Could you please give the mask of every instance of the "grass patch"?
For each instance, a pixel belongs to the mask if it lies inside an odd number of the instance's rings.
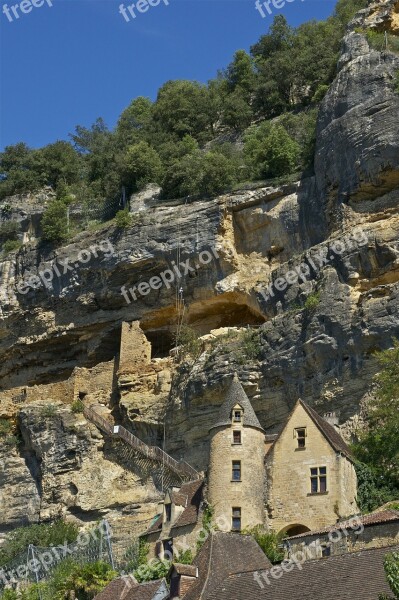
[[[0,437],[3,437],[8,435],[12,433],[13,428],[12,424],[9,420],[4,418],[0,418]]]
[[[304,309],[309,313],[314,313],[320,303],[320,292],[315,292],[311,294],[307,297],[307,298],[304,305]]]
[[[365,35],[366,39],[369,44],[370,48],[381,52],[385,51],[390,52],[394,54],[399,54],[399,37],[391,34],[388,34],[386,39],[384,32],[378,32],[371,30],[366,30],[359,28],[355,32]]]
[[[10,253],[11,252],[19,250],[22,246],[22,242],[18,240],[8,240],[3,244],[2,248],[3,254],[6,255]]]
[[[71,406],[71,411],[75,414],[83,413],[84,409],[84,402],[83,404],[82,400],[78,399],[73,402]]]
[[[48,405],[42,407],[40,411],[40,415],[45,418],[52,418],[57,415],[58,411],[58,407],[56,405],[52,404],[48,404]]]

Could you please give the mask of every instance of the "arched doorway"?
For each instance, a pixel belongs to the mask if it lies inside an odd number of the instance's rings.
[[[297,535],[311,531],[307,526],[300,524],[293,524],[286,526],[281,532],[281,533],[285,533],[287,537],[291,537]]]

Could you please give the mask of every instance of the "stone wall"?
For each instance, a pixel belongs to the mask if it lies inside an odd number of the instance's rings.
[[[298,552],[302,552],[306,549],[306,559],[322,558],[322,547],[330,547],[330,556],[343,554],[349,552],[357,552],[361,550],[372,548],[393,546],[399,544],[399,520],[395,522],[371,525],[367,525],[362,532],[356,527],[342,531],[340,535],[335,531],[330,540],[328,534],[312,535],[290,540],[290,549],[291,555]]]
[[[350,516],[357,511],[356,500],[356,476],[353,466],[346,458],[335,452],[302,406],[298,404],[289,421],[267,457],[267,497],[269,524],[276,531],[285,530],[300,525],[311,530],[319,529],[337,521],[338,517]],[[327,492],[311,494],[311,467],[327,467]],[[298,449],[298,443],[294,436],[294,429],[307,427],[306,449]]]
[[[241,525],[242,529],[264,523],[264,433],[254,428],[235,425],[234,426],[214,429],[211,433],[209,471],[209,501],[214,510],[214,517],[216,521],[223,518],[231,522],[233,507],[241,508]],[[232,464],[234,460],[241,461],[241,481],[232,481]],[[242,444],[233,444],[233,429],[241,430]]]

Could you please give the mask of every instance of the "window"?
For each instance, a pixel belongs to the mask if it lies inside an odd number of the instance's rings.
[[[236,423],[240,423],[242,420],[242,411],[240,410],[234,410],[233,415],[233,421]]]
[[[318,493],[323,493],[327,491],[327,467],[317,467],[315,468],[311,468],[311,493],[315,494]]]
[[[239,507],[233,507],[232,512],[232,530],[235,531],[241,531],[241,508]]]
[[[331,556],[331,546],[326,544],[323,544],[322,547],[322,557],[327,557]]]
[[[163,543],[163,559],[171,561],[173,560],[173,539],[168,539],[170,540],[164,540]]]
[[[241,444],[241,431],[233,431],[233,443],[236,444]]]
[[[167,503],[169,504],[165,504],[165,512],[166,522],[168,522],[171,520],[171,516],[172,508],[171,503]]]
[[[300,449],[304,449],[306,446],[306,441],[307,433],[306,428],[297,428],[294,433],[297,440],[297,448]]]
[[[232,480],[235,481],[241,481],[241,461],[233,461],[232,464]]]

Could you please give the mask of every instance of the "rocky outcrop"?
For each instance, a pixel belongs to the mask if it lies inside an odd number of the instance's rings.
[[[82,417],[71,414],[70,405],[78,399],[99,404],[109,418],[122,423],[149,444],[163,445],[177,459],[183,458],[200,471],[208,467],[208,431],[220,406],[223,387],[236,370],[265,429],[276,432],[299,396],[322,413],[335,411],[349,439],[359,423],[362,404],[369,394],[377,367],[374,350],[389,347],[393,336],[399,336],[399,171],[398,126],[399,96],[394,85],[399,59],[394,53],[371,50],[365,36],[357,31],[373,20],[375,29],[389,22],[393,32],[398,4],[387,0],[377,15],[372,7],[359,14],[344,41],[338,75],[322,103],[317,128],[315,175],[292,185],[243,190],[209,200],[160,202],[155,187],[132,199],[133,226],[119,232],[111,222],[101,230],[83,232],[62,248],[54,249],[27,242],[18,253],[11,254],[1,262],[0,377],[0,414],[17,418],[22,442],[4,455],[0,476],[3,498],[2,528],[63,514],[82,522],[106,515],[116,521],[129,517],[132,531],[141,530],[155,512],[159,490],[141,477],[115,447]],[[168,354],[176,342],[176,329],[183,321],[203,336],[203,352],[177,364]],[[152,347],[136,352],[135,342],[123,344],[125,325],[137,320]],[[42,406],[56,404],[56,414],[48,416]],[[210,331],[226,327],[226,336],[209,336]],[[161,285],[148,283],[160,279]]]

